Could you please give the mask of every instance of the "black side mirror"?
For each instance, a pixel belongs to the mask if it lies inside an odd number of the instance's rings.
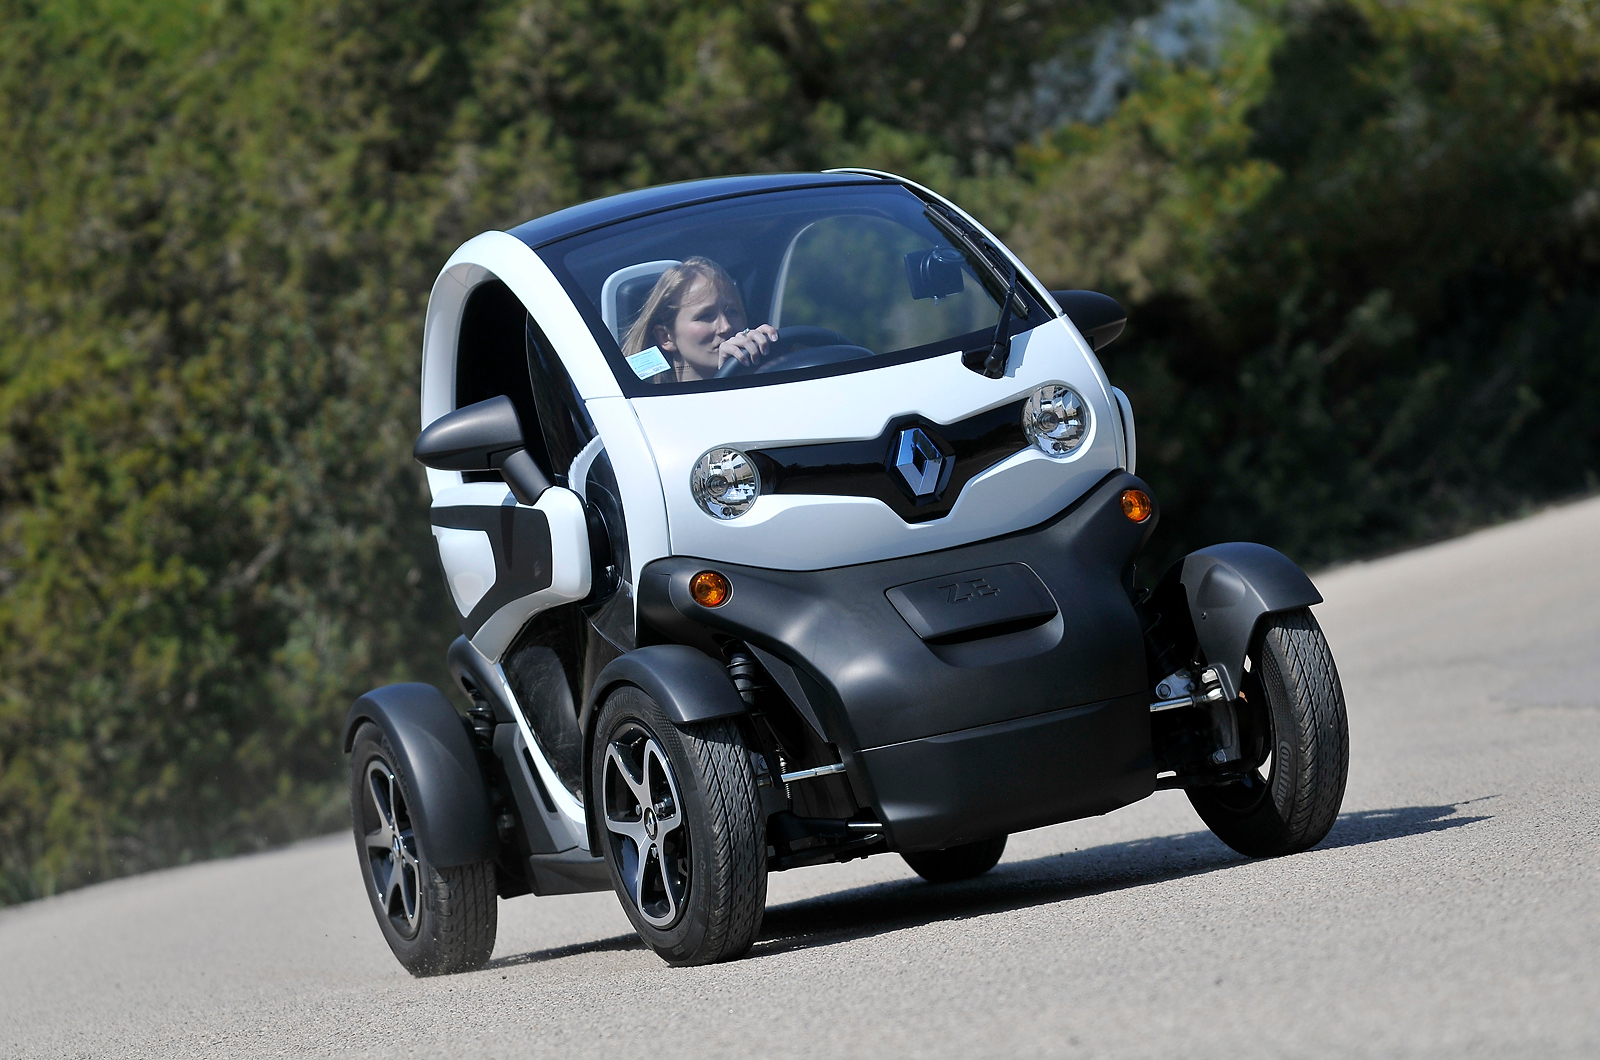
[[[414,457],[425,466],[439,470],[462,471],[500,470],[519,503],[532,505],[551,484],[526,449],[525,439],[515,407],[510,398],[502,395],[457,409],[433,421],[419,435],[414,447]]]
[[[1095,352],[1101,350],[1119,336],[1125,327],[1127,314],[1116,300],[1106,295],[1086,289],[1050,292]]]

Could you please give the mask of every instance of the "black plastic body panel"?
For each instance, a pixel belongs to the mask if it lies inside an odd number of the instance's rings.
[[[550,608],[530,619],[502,660],[502,670],[541,751],[563,784],[581,801],[583,744],[579,715],[587,651],[596,639],[577,607],[569,604]]]
[[[884,818],[892,822],[896,850],[938,849],[1072,819],[1100,814],[1146,797],[1154,788],[1155,768],[1151,757],[1149,696],[1142,692],[1107,702],[1079,706],[860,752],[860,761],[871,776]]]
[[[605,861],[578,847],[556,854],[536,854],[529,857],[529,872],[534,893],[541,896],[612,890],[612,884]]]
[[[421,431],[414,445],[413,456],[419,462],[434,469],[460,471],[481,471],[499,467],[509,452],[525,448],[524,433],[515,404],[509,396],[499,395],[452,411],[436,419]]]
[[[1149,699],[1142,630],[1124,584],[1129,561],[1147,539],[1156,518],[1135,525],[1120,510],[1121,490],[1148,487],[1134,476],[1116,471],[1058,516],[1031,530],[940,552],[819,571],[778,571],[677,557],[654,561],[643,571],[638,593],[641,618],[664,638],[715,651],[717,634],[739,638],[795,667],[828,741],[838,747],[859,803],[872,806],[889,829],[895,849],[917,849],[933,835],[992,835],[1025,821],[1041,824],[1131,801],[1153,790],[1155,772],[1150,750]],[[937,783],[970,793],[1016,770],[991,754],[951,755],[957,734],[1088,705],[1132,702],[1140,698],[1136,721],[1089,728],[1081,751],[1112,770],[1063,774],[1060,762],[1038,765],[1058,791],[1044,804],[998,811],[992,800],[942,801],[933,821],[900,796],[888,801],[883,793],[917,790],[916,774],[942,777]],[[1033,628],[947,644],[924,642],[885,595],[893,587],[1009,563],[1027,564],[1062,610]],[[692,574],[709,567],[724,573],[733,585],[730,600],[714,610],[695,604],[687,589]],[[872,754],[892,745],[905,745],[899,752]]]
[[[1000,633],[1002,627],[1015,628],[1042,623],[1058,613],[1057,605],[1038,578],[1024,563],[1010,563],[950,574],[891,588],[885,593],[895,608],[918,635],[928,641],[967,635],[981,635],[990,629]]]
[[[617,658],[607,665],[595,682],[584,711],[584,720],[590,719],[611,689],[622,684],[636,685],[648,694],[676,724],[681,725],[743,714],[746,708],[724,666],[701,651],[682,645],[654,645],[635,650]]]
[[[795,668],[785,661],[755,645],[750,645],[753,652],[818,739],[825,740],[824,730],[820,717]]]
[[[1016,401],[951,424],[937,424],[917,416],[898,417],[875,439],[756,449],[749,453],[761,470],[764,493],[863,496],[881,500],[907,522],[922,522],[948,515],[968,481],[1029,445],[1020,422],[1024,401]],[[920,501],[911,497],[893,467],[900,432],[911,427],[920,427],[950,463],[939,491]]]
[[[1120,335],[1126,325],[1127,315],[1119,303],[1109,296],[1097,292],[1084,290],[1067,290],[1050,292],[1094,351],[1101,350]]]
[[[1289,557],[1263,544],[1236,542],[1209,546],[1185,557],[1179,579],[1185,591],[1196,637],[1205,661],[1217,671],[1225,694],[1230,701],[1238,695],[1243,662],[1259,619],[1265,614],[1321,603],[1323,598],[1306,574]]]
[[[482,531],[487,533],[493,551],[496,570],[495,582],[467,615],[460,616],[460,628],[470,638],[499,608],[512,601],[550,587],[553,575],[553,554],[548,520],[543,510],[507,503],[499,505],[480,505],[435,507],[429,516],[435,527]]]
[[[474,647],[469,639],[463,635],[453,641],[446,654],[446,664],[459,687],[470,698],[481,699],[491,707],[497,724],[514,721],[499,695],[495,693],[496,684],[491,663]]]
[[[518,729],[513,723],[496,725],[493,742],[493,752],[503,768],[527,842],[531,854],[555,854],[560,849],[545,823],[546,813],[555,813],[547,792],[534,790],[539,783],[537,776],[518,759]]]
[[[347,717],[343,744],[347,753],[351,750],[357,729],[365,720],[375,723],[384,733],[413,787],[411,813],[419,844],[428,861],[439,868],[495,859],[498,845],[482,772],[463,720],[438,689],[429,684],[407,683],[384,686],[367,693],[354,703]]]

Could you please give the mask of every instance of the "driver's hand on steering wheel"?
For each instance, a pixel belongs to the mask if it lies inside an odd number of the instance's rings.
[[[779,331],[768,323],[735,334],[722,342],[718,348],[719,365],[725,365],[728,359],[733,358],[748,367],[758,365],[766,357],[770,347],[779,337]]]

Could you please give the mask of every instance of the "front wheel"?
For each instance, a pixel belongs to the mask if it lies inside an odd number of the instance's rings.
[[[1284,856],[1311,848],[1326,836],[1338,816],[1346,784],[1349,751],[1346,707],[1334,661],[1323,634],[1309,610],[1303,608],[1267,617],[1251,655],[1240,704],[1248,746],[1253,744],[1260,766],[1242,781],[1187,790],[1192,805],[1215,835],[1234,850],[1252,857]]]
[[[598,819],[603,851],[618,898],[642,940],[671,965],[696,965],[731,959],[747,951],[759,932],[766,899],[766,839],[760,799],[749,750],[736,723],[728,718],[677,727],[647,693],[626,685],[607,697],[596,727],[591,762],[591,806]]]
[[[415,976],[449,974],[482,968],[491,956],[497,929],[496,881],[493,862],[441,868],[431,865],[415,834],[412,818],[414,786],[380,729],[369,722],[359,728],[352,745],[351,801],[354,834],[368,896],[383,935],[399,962]]]

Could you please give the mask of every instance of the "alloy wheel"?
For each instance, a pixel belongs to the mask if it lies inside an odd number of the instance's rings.
[[[655,928],[667,928],[679,919],[690,885],[689,837],[675,779],[667,754],[652,734],[635,722],[622,727],[607,747],[602,782],[604,818],[612,851],[629,898],[644,920]]]
[[[366,832],[364,839],[369,882],[379,903],[399,936],[409,939],[415,936],[420,918],[421,867],[414,831],[403,791],[392,770],[382,759],[374,759],[368,766],[363,787],[365,822],[370,825],[375,819],[378,827]]]

